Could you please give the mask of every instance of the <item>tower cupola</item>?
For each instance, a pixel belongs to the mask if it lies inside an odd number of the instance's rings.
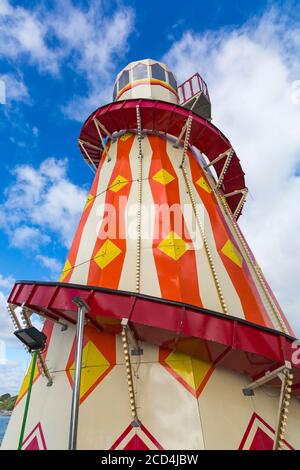
[[[177,82],[174,75],[165,64],[151,59],[146,59],[129,63],[117,76],[114,87],[113,96],[113,101],[142,98],[154,99],[176,104],[178,103]]]

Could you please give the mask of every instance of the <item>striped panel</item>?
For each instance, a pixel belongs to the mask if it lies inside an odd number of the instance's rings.
[[[108,161],[108,157],[106,153],[101,160],[99,171],[99,176],[97,190],[97,196],[91,208],[83,230],[76,259],[76,263],[71,277],[70,282],[74,283],[87,284],[90,262],[93,255],[93,250],[97,237],[97,231],[99,224],[102,220],[104,211],[104,206],[106,195],[106,190],[116,161],[117,145],[115,142],[111,144],[109,151],[109,155],[112,161]]]
[[[172,142],[168,142],[167,147],[168,154],[169,154],[178,178],[181,201],[182,205],[189,210],[191,215],[186,218],[186,223],[188,224],[190,232],[194,234],[196,250],[195,250],[197,270],[195,278],[198,282],[202,301],[204,307],[210,309],[217,311],[222,311],[222,309],[216,287],[206,253],[203,244],[203,242],[199,228],[196,222],[189,196],[186,189],[186,185],[180,165],[182,158],[183,149],[177,149],[173,147]],[[201,207],[199,209],[198,214],[200,221],[206,231],[205,221],[203,220],[204,212],[202,209],[203,205],[200,200]]]
[[[132,175],[129,163],[129,155],[134,139],[133,135],[118,139],[116,146],[117,150],[116,161],[108,183],[105,195],[105,203],[107,206],[103,214],[104,218],[99,220],[99,227],[96,242],[93,248],[92,259],[90,263],[88,279],[88,284],[115,289],[119,288],[118,287],[126,251],[125,224],[125,209],[127,205],[128,198],[132,184]]]
[[[240,299],[230,278],[223,263],[223,260],[221,254],[215,241],[217,227],[212,227],[210,217],[202,197],[202,193],[199,194],[197,187],[204,193],[204,196],[209,196],[213,193],[209,193],[210,186],[205,186],[208,182],[205,180],[201,180],[200,185],[194,185],[193,190],[193,194],[197,205],[199,205],[199,212],[201,219],[202,226],[203,226],[213,260],[217,275],[228,311],[232,314],[240,318],[245,318]],[[193,176],[190,165],[195,164],[195,167],[201,169],[198,163],[190,152],[188,152],[185,162],[185,167],[191,183],[193,180]],[[214,290],[210,290],[207,292],[208,304],[204,304],[206,308],[211,308],[212,302],[214,302],[214,298],[209,299],[213,292],[215,297],[217,294],[216,286],[214,282]],[[206,275],[200,267],[198,271],[199,281],[200,285],[207,282]],[[235,263],[231,260],[229,261],[237,267]],[[201,174],[196,181],[200,179]],[[204,248],[200,251],[204,252]],[[209,274],[212,278],[212,273]]]
[[[99,183],[99,177],[104,160],[104,157],[101,161],[94,179],[92,185],[91,189],[84,207],[82,215],[77,229],[62,272],[60,279],[61,282],[69,282],[73,271],[73,267],[75,264],[78,251],[83,231],[95,201]]]
[[[151,217],[151,210],[153,214],[153,200],[149,184],[148,178],[152,155],[152,150],[147,137],[144,137],[142,141],[142,152],[143,156],[142,163],[142,219],[141,228],[142,232],[141,253],[141,277],[140,290],[142,293],[159,297],[161,296],[161,292],[153,256],[152,247],[152,232],[151,228],[154,224],[154,213]],[[137,220],[136,216],[137,212],[138,190],[138,141],[135,137],[129,156],[133,182],[128,200],[128,211],[126,223],[127,241],[127,250],[119,285],[119,290],[135,291],[137,248]]]
[[[149,176],[149,179],[154,203],[158,205],[165,204],[167,208],[174,204],[178,205],[176,216],[171,212],[170,218],[165,216],[160,209],[156,206],[155,217],[155,232],[153,242],[153,252],[162,295],[163,298],[190,303],[194,305],[202,306],[197,279],[197,272],[195,254],[192,241],[185,223],[180,206],[180,197],[177,176],[166,150],[166,140],[156,136],[148,136],[152,149],[153,153]],[[158,181],[159,177],[156,175],[163,170],[167,176],[163,178],[163,183]]]
[[[161,297],[161,291],[157,272],[152,248],[155,223],[155,216],[154,203],[149,178],[150,169],[152,160],[152,149],[148,137],[145,137],[142,142],[143,160],[143,175],[142,198],[142,220],[141,229],[142,233],[141,252],[141,272],[140,291],[144,294]]]
[[[223,272],[221,277],[225,300],[229,309],[229,314],[245,318],[248,320],[267,326],[273,326],[265,309],[259,293],[256,288],[246,262],[242,256],[235,238],[229,229],[219,207],[213,191],[209,192],[206,190],[205,185],[210,186],[209,182],[200,166],[191,152],[188,152],[188,160],[190,168],[193,185],[198,198],[205,206],[207,216],[206,223],[206,230],[209,226],[211,244],[213,243],[221,263]],[[224,248],[228,241],[232,244],[241,260],[241,266],[225,254]]]

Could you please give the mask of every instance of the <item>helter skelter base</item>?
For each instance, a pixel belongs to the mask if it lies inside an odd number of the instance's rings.
[[[84,122],[79,138],[79,145],[83,156],[95,175],[84,209],[59,282],[55,283],[22,281],[16,283],[9,297],[9,310],[16,327],[18,321],[15,309],[20,308],[25,324],[29,324],[31,313],[35,312],[45,318],[44,332],[48,338],[46,350],[41,354],[34,375],[31,401],[22,449],[67,449],[72,421],[71,404],[76,393],[79,403],[77,449],[285,449],[300,448],[299,425],[300,362],[296,342],[291,329],[237,223],[247,195],[244,174],[238,157],[229,140],[210,121],[210,99],[206,83],[197,73],[177,88],[176,81],[170,70],[163,64],[148,59],[127,66],[117,77],[114,92],[114,102],[99,108]],[[3,443],[5,449],[16,449],[28,388],[28,373],[24,380]],[[113,207],[118,226],[126,226],[126,213],[133,213],[134,235],[100,234],[107,224],[104,207]],[[83,317],[74,302],[78,298],[87,308],[82,349],[81,388],[76,387],[77,372],[76,349]],[[179,233],[171,216],[169,228],[159,208],[164,204],[170,209],[175,205],[179,210],[179,220],[184,230]],[[146,238],[142,232],[146,225],[155,228]],[[191,208],[191,219],[185,215],[185,207]],[[151,219],[145,224],[143,217],[148,212]]]

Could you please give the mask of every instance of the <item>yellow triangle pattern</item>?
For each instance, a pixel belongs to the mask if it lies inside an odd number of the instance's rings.
[[[68,259],[67,259],[65,263],[64,267],[62,271],[62,273],[60,277],[59,282],[63,282],[63,281],[66,277],[72,268],[72,267]]]
[[[224,255],[226,256],[237,265],[241,268],[243,263],[243,259],[241,255],[237,250],[233,244],[229,239],[224,245],[221,250]]]
[[[158,245],[158,249],[176,261],[181,258],[188,249],[188,244],[178,235],[173,231],[171,231],[165,239]]]
[[[188,385],[196,392],[199,388],[202,382],[206,375],[209,371],[212,366],[211,362],[206,361],[194,358],[188,355],[178,352],[171,352],[169,356],[165,359],[166,364]]]
[[[164,169],[160,169],[152,178],[152,179],[159,183],[163,185],[167,185],[168,184],[175,179],[169,172]]]
[[[103,269],[109,264],[121,253],[121,249],[108,239],[102,246],[94,258],[94,260],[98,265],[101,269]]]
[[[109,188],[111,191],[115,192],[115,193],[119,191],[128,184],[129,181],[125,178],[120,175],[119,174],[111,184]]]
[[[89,194],[87,198],[86,203],[84,207],[84,211],[86,210],[89,205],[90,205],[94,198],[92,195],[93,194]]]
[[[108,361],[91,340],[83,347],[82,358],[82,371],[81,378],[80,395],[81,399],[105,372],[110,366]],[[70,375],[74,381],[74,375],[75,363],[73,363],[70,368]]]
[[[210,187],[204,178],[205,177],[200,177],[196,182],[196,184],[206,191],[206,192],[211,193],[212,191]]]

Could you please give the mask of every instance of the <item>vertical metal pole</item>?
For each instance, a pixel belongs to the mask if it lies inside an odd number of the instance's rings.
[[[82,351],[84,330],[85,314],[87,310],[86,305],[80,305],[74,298],[74,302],[78,305],[78,316],[77,323],[76,340],[75,363],[75,367],[73,389],[72,399],[71,416],[70,422],[69,443],[68,450],[76,450],[77,437],[79,405],[80,395],[81,372],[82,366]]]
[[[28,413],[29,406],[31,394],[34,375],[35,370],[38,351],[34,351],[32,355],[32,362],[30,374],[27,396],[26,400],[25,407],[22,424],[21,431],[19,439],[18,450],[21,450],[24,437],[25,430]]]

